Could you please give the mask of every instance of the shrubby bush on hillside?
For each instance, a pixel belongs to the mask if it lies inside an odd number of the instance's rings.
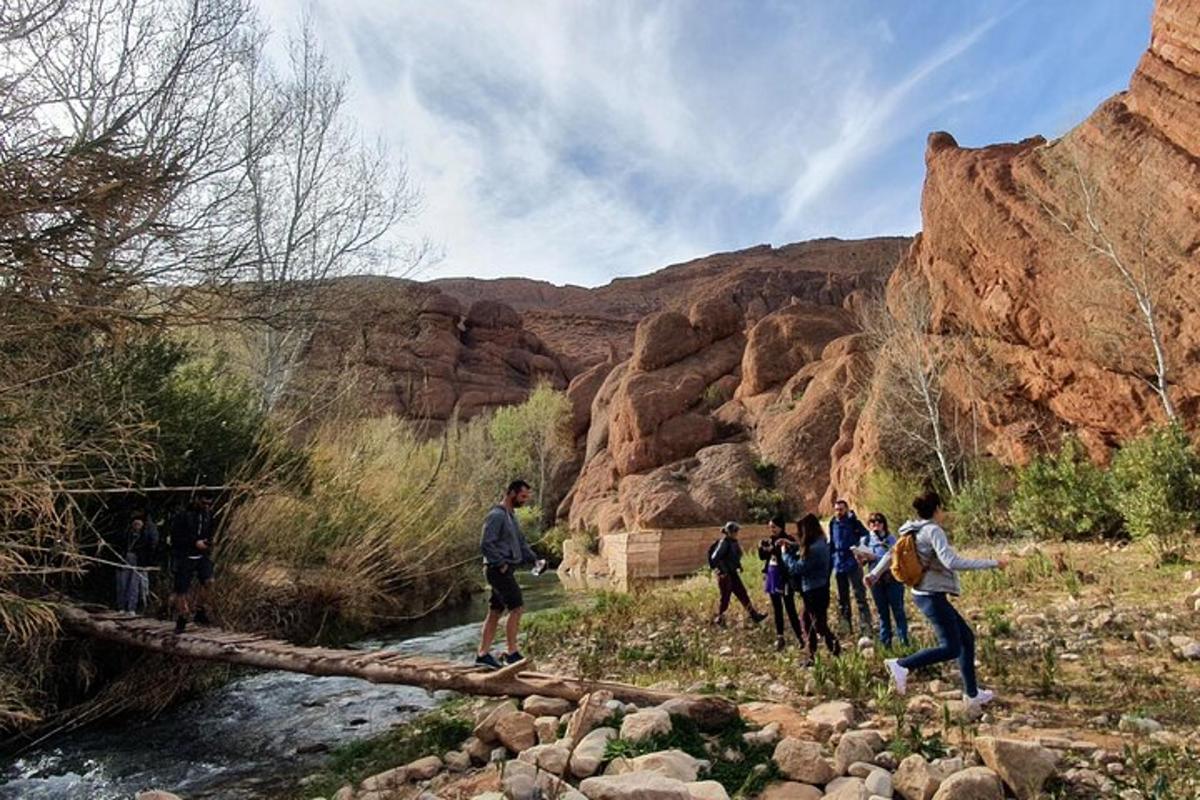
[[[924,489],[925,481],[913,475],[877,466],[867,475],[863,497],[863,506],[858,509],[859,515],[865,519],[867,514],[880,511],[887,517],[893,534],[904,521],[915,517],[915,512],[912,507],[912,500]]]
[[[1126,530],[1136,539],[1156,537],[1166,540],[1192,538],[1200,528],[1200,454],[1185,432],[1179,426],[1167,426],[1150,432],[1124,445],[1115,456],[1111,472],[1119,510],[1124,518]]]
[[[1068,540],[1112,536],[1121,530],[1121,517],[1115,505],[1112,481],[1109,474],[1091,462],[1078,440],[1067,437],[1058,452],[1039,456],[1017,472],[1015,492],[1012,503],[1012,519],[1016,530],[1029,532],[1039,538]]]
[[[959,490],[949,501],[952,526],[959,541],[964,541],[974,538],[999,538],[1013,534],[1013,528],[1009,514],[1012,491],[1012,476],[1000,464],[990,461],[980,461],[971,468],[967,477],[960,481]]]

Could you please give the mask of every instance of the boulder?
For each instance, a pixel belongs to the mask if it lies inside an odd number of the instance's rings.
[[[854,708],[851,703],[843,701],[830,701],[817,706],[808,712],[807,718],[822,730],[827,729],[831,732],[843,732],[854,724],[855,716]]]
[[[442,760],[448,770],[455,772],[464,772],[470,769],[472,765],[472,759],[470,755],[463,751],[449,751],[443,755]]]
[[[874,769],[863,779],[867,790],[870,795],[874,796],[890,798],[893,796],[893,785],[891,773],[883,769]]]
[[[136,793],[135,800],[183,800],[179,796],[173,793],[161,790],[149,790]]]
[[[408,779],[406,767],[400,766],[369,776],[362,781],[359,788],[364,792],[389,792],[404,786]]]
[[[925,758],[919,754],[912,754],[901,761],[893,778],[893,790],[907,800],[932,800],[942,781],[942,773],[933,768]]]
[[[672,727],[671,719],[668,713],[659,709],[646,709],[626,716],[622,721],[620,732],[621,739],[636,743],[644,741],[654,736],[664,736],[670,734]]]
[[[429,780],[436,776],[443,766],[443,760],[434,754],[414,761],[404,767],[407,781],[413,782]]]
[[[1035,742],[981,736],[975,738],[974,745],[984,764],[996,773],[1019,800],[1031,800],[1039,796],[1046,780],[1054,774],[1059,756],[1055,752]]]
[[[870,762],[882,747],[882,737],[876,731],[848,731],[841,736],[834,753],[834,767],[838,775],[846,775],[851,764],[858,762]],[[880,746],[876,747],[877,742]]]
[[[835,777],[834,769],[823,756],[820,744],[788,737],[777,744],[773,758],[783,775],[794,781],[812,784],[826,784]]]
[[[551,716],[557,718],[573,710],[573,704],[567,699],[546,697],[538,695],[532,695],[524,699],[521,709],[535,717]]]
[[[691,800],[692,796],[685,783],[654,772],[632,772],[616,776],[591,777],[581,782],[579,789],[588,800]]]
[[[863,779],[852,777],[842,777],[832,780],[825,788],[825,800],[870,800],[870,795]]]
[[[596,690],[581,698],[577,709],[572,715],[567,727],[567,737],[576,742],[581,742],[585,735],[612,715],[612,711],[606,706],[613,698],[612,693],[606,690]]]
[[[496,738],[511,752],[519,753],[532,747],[537,743],[537,738],[534,717],[528,713],[517,711],[503,716],[496,722],[494,730]]]
[[[759,796],[759,800],[822,800],[824,793],[820,788],[808,784],[790,781],[771,783]]]
[[[972,767],[956,773],[944,780],[932,800],[1004,800],[1003,783],[995,772],[985,767]]]
[[[519,711],[514,701],[508,700],[487,708],[482,712],[472,734],[480,740],[488,744],[495,744],[498,740],[495,730],[497,724],[502,718]]]
[[[684,717],[695,723],[702,732],[719,732],[739,718],[738,707],[724,698],[712,696],[695,696],[689,695],[672,698],[657,707],[670,715]],[[713,448],[707,448],[708,451],[716,451],[726,447],[737,447],[732,445],[720,445]],[[700,459],[703,468],[704,459]]]
[[[789,705],[778,703],[752,702],[739,706],[739,713],[746,722],[763,726],[777,725],[782,736],[814,741],[820,740],[821,726],[812,723],[803,712]]]
[[[701,772],[708,769],[711,765],[710,761],[700,760],[678,749],[647,754],[630,759],[632,771],[637,772],[656,772],[686,783],[695,782]]]
[[[775,744],[781,737],[781,729],[779,723],[773,722],[758,730],[743,732],[743,741],[752,746],[770,746]]]
[[[693,781],[686,784],[689,792],[694,800],[730,800],[728,793],[722,784],[716,781],[707,780],[705,781]]]
[[[490,760],[493,747],[476,736],[472,736],[464,742],[462,749],[470,758],[473,763],[480,765],[488,763]]]
[[[330,800],[354,800],[354,791],[352,785],[342,785],[334,794]]]
[[[598,728],[591,731],[579,741],[571,755],[569,763],[571,774],[580,779],[591,777],[596,773],[604,759],[604,755],[608,742],[617,737],[617,731],[612,728]]]
[[[537,738],[539,744],[547,744],[552,743],[558,739],[558,732],[560,725],[560,721],[558,717],[550,716],[540,716],[535,719],[535,730]]]
[[[520,753],[519,760],[532,764],[538,768],[556,775],[563,775],[566,771],[571,754],[567,748],[556,744],[543,744],[534,746]]]

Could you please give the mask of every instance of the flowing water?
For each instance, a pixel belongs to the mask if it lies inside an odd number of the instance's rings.
[[[412,687],[373,684],[356,679],[319,677],[283,672],[259,672],[242,677],[197,699],[172,708],[153,719],[128,720],[71,734],[0,765],[0,800],[127,800],[137,791],[155,788],[173,791],[185,798],[217,798],[235,800],[272,797],[318,767],[325,756],[310,750],[336,746],[377,734],[439,704],[446,695]],[[434,614],[394,636],[356,643],[356,648],[393,650],[466,660],[472,658],[487,599],[486,594],[476,596],[470,604]],[[552,572],[539,577],[521,576],[528,610],[552,608],[567,601],[567,593]]]

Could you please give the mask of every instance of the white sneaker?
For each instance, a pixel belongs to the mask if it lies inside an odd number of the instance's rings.
[[[906,694],[907,684],[907,679],[909,670],[899,664],[899,659],[886,659],[884,663],[888,670],[895,685],[896,694],[903,696]]]
[[[995,696],[993,691],[984,689],[979,689],[976,696],[974,698],[963,695],[964,703],[980,707],[986,705],[992,701]]]

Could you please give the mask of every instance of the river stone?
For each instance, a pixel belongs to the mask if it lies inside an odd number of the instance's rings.
[[[998,775],[987,767],[972,767],[949,776],[940,786],[932,800],[1004,800],[1003,784]]]
[[[460,751],[449,751],[443,755],[442,760],[446,767],[453,772],[464,772],[470,769],[472,764],[472,759],[466,752]]]
[[[492,749],[491,745],[476,737],[472,736],[467,739],[462,746],[462,750],[469,756],[473,763],[482,765],[490,762]]]
[[[919,754],[913,754],[901,761],[893,778],[893,789],[907,800],[932,800],[941,783],[942,777],[941,773],[931,767],[925,758]]]
[[[719,732],[739,718],[737,706],[721,698],[708,696],[701,697],[679,696],[666,701],[657,707],[671,715],[684,717],[694,722],[702,732]]]
[[[827,800],[870,800],[870,794],[865,785],[863,779],[851,777],[842,777],[832,780],[825,788],[826,793],[823,797]]]
[[[568,700],[537,695],[531,695],[525,699],[522,705],[522,709],[535,717],[550,716],[558,717],[572,710],[573,704]]]
[[[352,785],[344,785],[332,796],[331,800],[354,800],[354,791]]]
[[[534,746],[520,753],[519,760],[532,764],[541,769],[556,775],[562,775],[566,770],[570,756],[570,752],[567,748],[554,744],[548,744]]]
[[[853,724],[855,716],[852,704],[844,701],[831,701],[817,706],[808,712],[807,719],[814,727],[820,741],[827,741],[833,733],[839,733],[845,731]]]
[[[524,712],[516,711],[503,716],[495,724],[495,734],[497,738],[510,752],[519,753],[532,747],[537,743],[534,717]]]
[[[575,748],[570,759],[570,771],[577,778],[583,779],[593,776],[599,768],[604,759],[604,755],[608,742],[617,737],[617,730],[605,727],[593,730],[584,737]]]
[[[638,743],[657,735],[665,736],[672,732],[672,723],[668,713],[659,709],[648,709],[631,714],[623,719],[620,731],[620,738],[629,742]]]
[[[510,700],[498,704],[483,712],[473,732],[475,737],[489,744],[495,744],[498,740],[495,730],[500,720],[507,716],[518,712],[516,703]]]
[[[183,800],[177,795],[170,792],[159,790],[151,790],[147,791],[139,792],[135,795],[135,800]]]
[[[974,739],[975,747],[985,765],[994,771],[1012,791],[1018,800],[1032,800],[1040,795],[1044,782],[1055,773],[1058,757],[1055,752],[1034,742],[981,736]]]
[[[852,731],[842,735],[835,750],[834,757],[834,767],[838,775],[846,775],[851,764],[858,762],[870,762],[882,746],[882,737],[876,731]],[[876,749],[876,739],[881,746]]]
[[[597,690],[581,698],[578,709],[572,714],[567,730],[567,737],[576,742],[580,742],[586,734],[610,717],[612,713],[607,707],[607,703],[613,699],[612,692],[605,690]]]
[[[893,788],[892,775],[884,769],[874,769],[869,773],[864,780],[865,785],[869,793],[873,796],[879,796],[889,798],[893,797]]]
[[[376,792],[381,793],[399,788],[406,783],[407,777],[406,766],[396,767],[366,778],[360,785],[360,789],[365,792]]]
[[[825,793],[816,786],[792,781],[785,781],[771,784],[759,795],[759,800],[821,800]]]
[[[790,779],[798,782],[824,785],[835,777],[834,770],[823,756],[820,744],[787,737],[776,746],[773,757],[781,772]]]
[[[443,766],[443,760],[434,754],[414,761],[403,767],[405,774],[405,779],[410,782],[424,781],[432,778],[440,772]]]
[[[547,744],[555,742],[558,737],[558,731],[560,723],[558,718],[554,716],[540,716],[535,719],[535,730],[539,744]]]
[[[633,772],[615,776],[592,777],[580,782],[580,791],[590,800],[692,800],[692,796],[685,783],[654,772]]]
[[[730,800],[729,794],[721,783],[711,780],[704,781],[693,781],[686,784],[688,790],[693,800]]]
[[[655,772],[686,783],[695,782],[701,771],[707,770],[711,766],[711,762],[697,759],[683,751],[675,749],[647,754],[633,758],[630,763],[632,772],[649,771]]]
[[[750,731],[743,733],[743,741],[752,746],[767,746],[774,745],[781,737],[781,728],[778,722],[772,722],[761,729],[756,731]]]

